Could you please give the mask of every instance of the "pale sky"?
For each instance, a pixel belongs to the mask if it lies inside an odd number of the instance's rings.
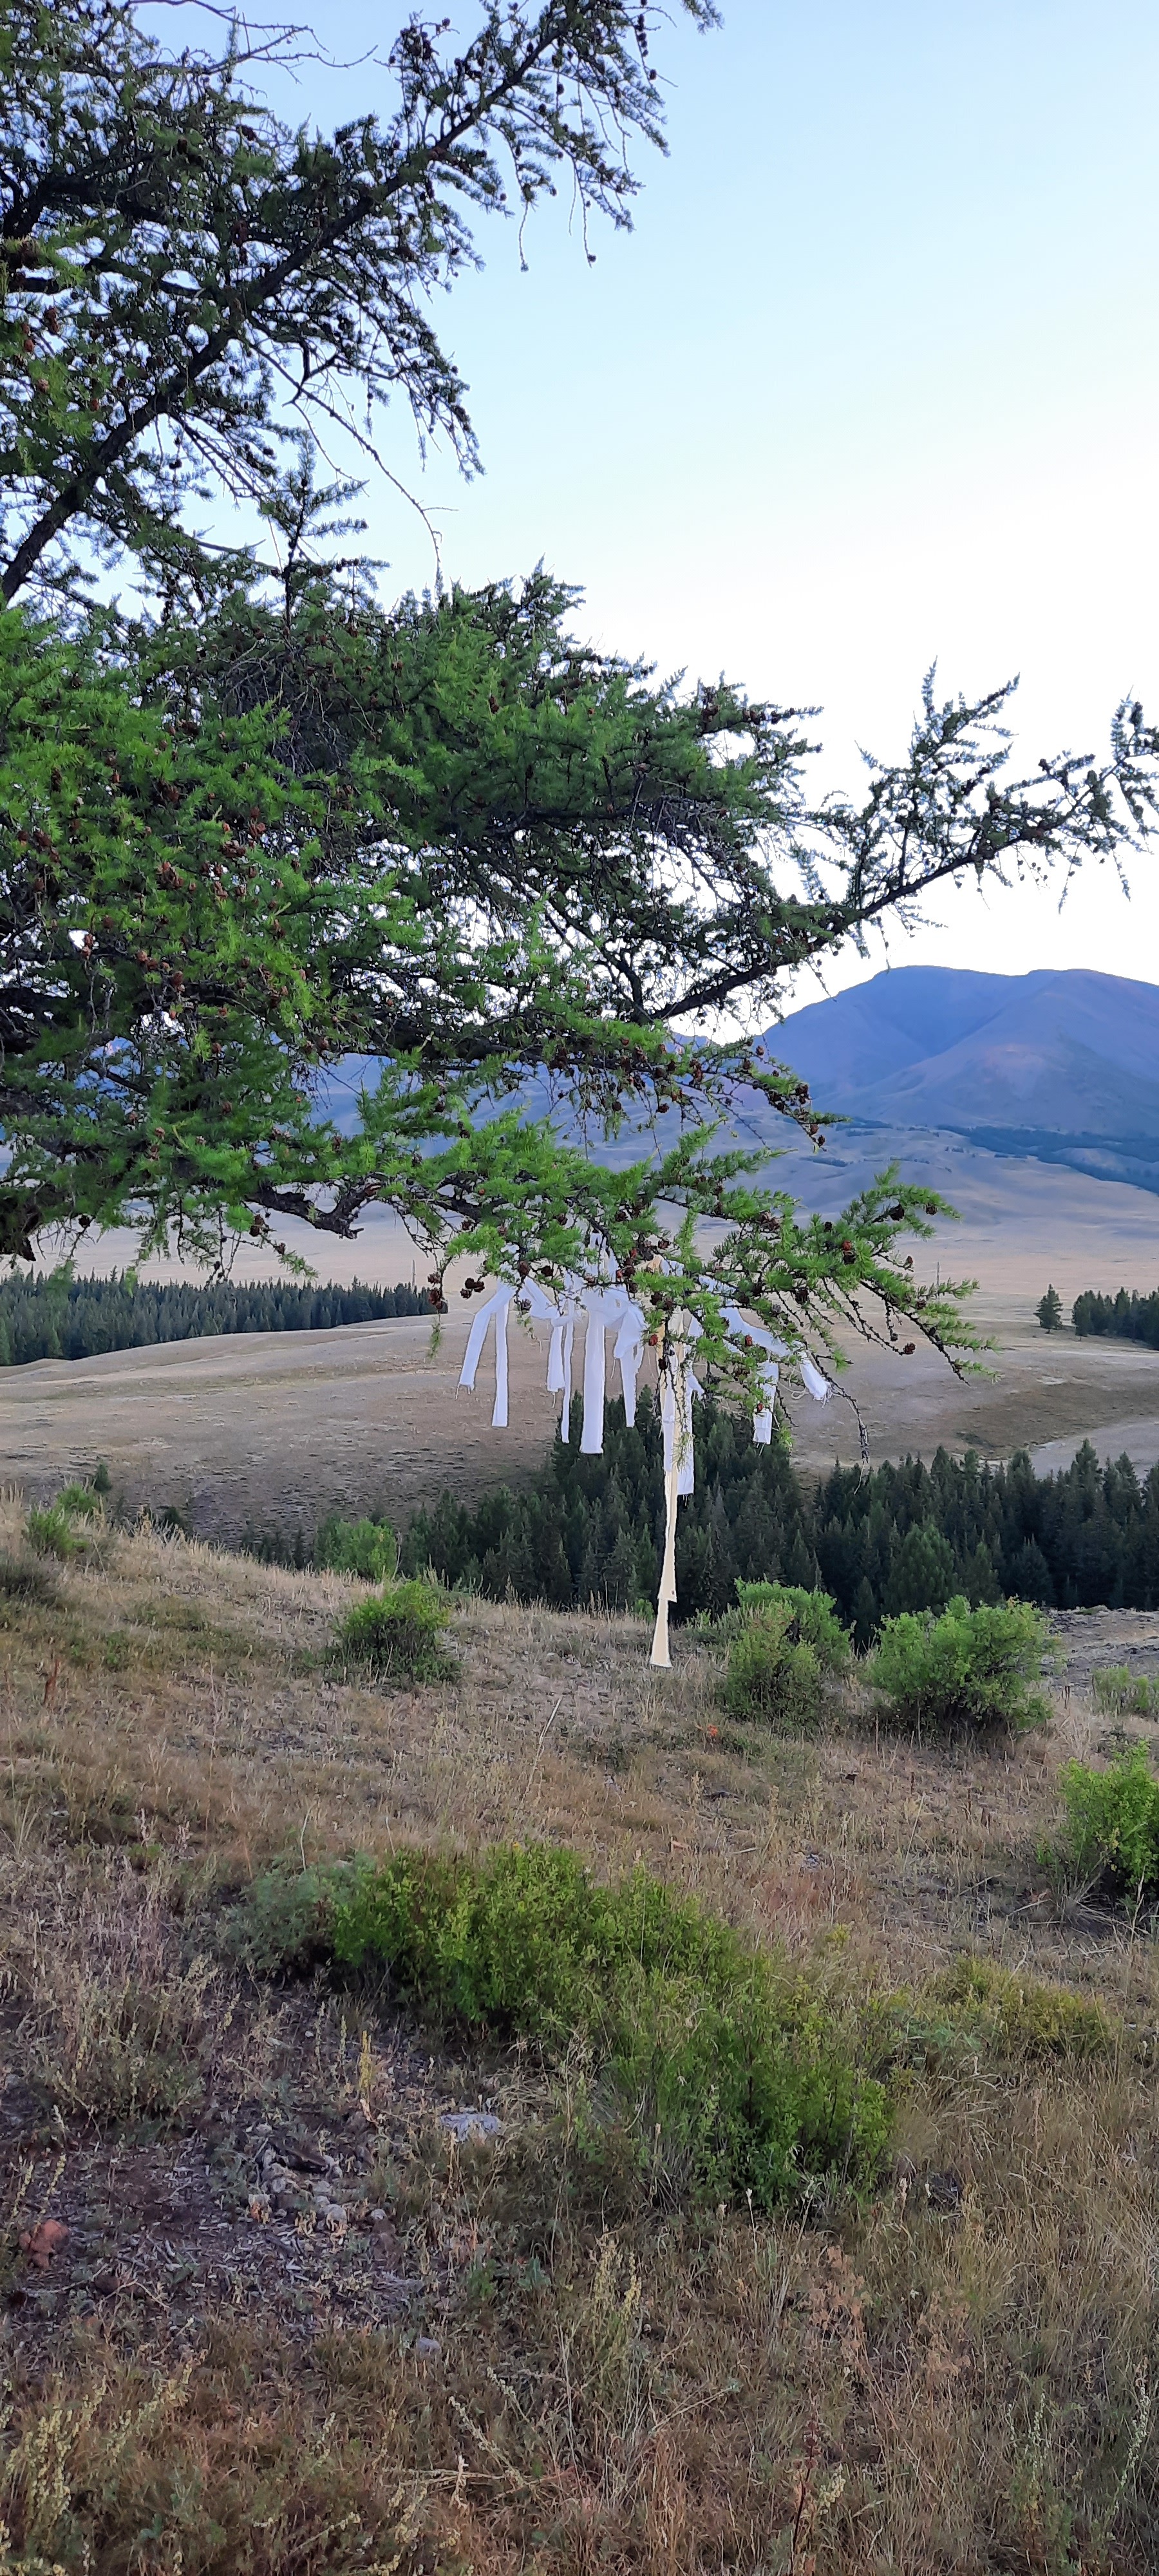
[[[539,559],[587,592],[577,623],[601,645],[824,709],[825,782],[857,787],[859,742],[887,756],[902,750],[924,670],[936,658],[947,695],[1022,673],[1017,715],[1028,765],[1044,749],[1103,750],[1113,704],[1130,690],[1159,718],[1157,415],[1159,408],[1159,10],[1141,0],[730,0],[721,32],[700,38],[683,22],[652,45],[669,100],[671,158],[637,155],[645,185],[631,237],[596,228],[592,268],[562,206],[530,225],[522,275],[513,226],[482,226],[483,274],[463,280],[435,317],[467,378],[487,473],[465,485],[445,454],[420,471],[401,409],[387,451],[440,524],[444,575],[472,583],[527,571]],[[1050,894],[942,896],[940,926],[893,945],[893,959],[1002,970],[1081,965],[1159,981],[1159,845],[1135,866],[1129,906],[1106,873],[1075,886],[1060,915]],[[428,582],[434,562],[420,524],[386,485],[367,493],[368,550],[389,558],[388,592]],[[336,57],[386,49],[405,10],[369,0],[322,0],[313,23]],[[371,99],[378,76],[366,65],[279,90],[282,112],[332,122]],[[173,12],[141,10],[172,36]]]

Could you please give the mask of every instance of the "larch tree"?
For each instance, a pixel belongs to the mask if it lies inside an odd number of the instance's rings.
[[[384,606],[359,555],[328,555],[352,490],[314,491],[313,437],[324,424],[375,420],[395,400],[471,465],[475,451],[464,386],[433,331],[429,299],[473,258],[476,220],[509,208],[523,221],[564,176],[589,218],[629,221],[635,143],[663,141],[650,43],[662,13],[609,0],[485,1],[470,42],[411,18],[378,71],[384,104],[329,134],[284,128],[261,100],[262,67],[302,40],[233,34],[220,55],[167,49],[117,0],[13,0],[0,29],[0,835],[0,1250],[30,1258],[39,1233],[126,1220],[220,1264],[243,1232],[280,1242],[287,1218],[347,1238],[372,1204],[394,1209],[431,1256],[433,1304],[454,1252],[509,1281],[623,1283],[663,1356],[681,1318],[724,1383],[760,1393],[763,1331],[792,1354],[836,1359],[851,1328],[909,1351],[920,1334],[963,1367],[974,1343],[955,1289],[923,1284],[906,1240],[928,1232],[939,1202],[885,1175],[832,1222],[805,1213],[718,1134],[739,1087],[752,1086],[821,1145],[824,1125],[804,1086],[756,1044],[719,1041],[723,1013],[758,1027],[779,1013],[793,975],[946,883],[1120,860],[1154,815],[1156,739],[1137,705],[1118,710],[1103,760],[1060,754],[1012,777],[1002,687],[971,704],[925,695],[904,760],[871,768],[862,801],[812,798],[804,717],[723,682],[686,689],[576,639],[576,595],[547,576]],[[354,1055],[374,1064],[353,1136],[326,1115],[328,1070]],[[600,1162],[583,1138],[637,1128],[635,1159]],[[239,541],[211,542],[200,522],[229,503]],[[551,1091],[545,1115],[530,1114],[529,1084]],[[112,578],[129,581],[130,607],[109,605]],[[683,0],[706,29],[711,0]]]

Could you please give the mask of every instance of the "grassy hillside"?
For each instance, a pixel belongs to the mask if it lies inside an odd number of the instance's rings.
[[[1059,1767],[1108,1738],[1083,1676],[1123,1652],[1113,1621],[1074,1622],[1083,1653],[1058,1686],[1054,1727],[989,1755],[877,1738],[856,1678],[819,1739],[787,1739],[726,1723],[710,1649],[683,1637],[672,1676],[652,1675],[640,1623],[471,1602],[454,1611],[455,1676],[423,1691],[361,1687],[325,1662],[336,1621],[366,1589],[341,1577],[290,1573],[155,1535],[102,1532],[79,1560],[28,1560],[20,1503],[1,1508],[3,1697],[0,1712],[0,2135],[7,2412],[0,2440],[0,2570],[430,2572],[655,2575],[712,2568],[861,2576],[1040,2570],[1052,2576],[1143,2576],[1159,2559],[1159,2432],[1150,2397],[1159,2308],[1153,2199],[1159,2132],[1152,2054],[1159,1976],[1145,1923],[1106,1916],[1039,1855],[1057,1830]],[[650,2168],[628,2116],[614,2117],[589,2054],[426,2027],[371,1975],[343,1982],[299,1946],[302,1871],[348,1855],[566,1843],[611,1884],[640,1864],[768,1953],[806,2013],[856,2035],[890,2089],[893,2135],[874,2189],[855,2197],[835,2177],[770,2218],[700,2201],[675,2168]],[[1001,2011],[965,2009],[972,1956],[1012,1972]],[[441,2115],[477,2107],[500,2122],[494,2136],[457,2141]],[[1040,1980],[1104,2009],[1075,2016],[1035,1998]]]

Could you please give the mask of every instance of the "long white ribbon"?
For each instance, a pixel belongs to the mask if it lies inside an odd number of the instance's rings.
[[[509,1415],[508,1311],[517,1296],[520,1310],[551,1325],[546,1388],[563,1396],[562,1427],[566,1437],[570,1413],[575,1323],[582,1314],[585,1319],[581,1455],[602,1454],[606,1397],[606,1331],[618,1326],[612,1359],[619,1365],[627,1425],[635,1423],[638,1372],[644,1349],[644,1315],[623,1286],[586,1286],[566,1281],[557,1302],[533,1279],[501,1283],[472,1319],[459,1384],[473,1391],[489,1327],[495,1324],[496,1378],[492,1427],[507,1428]],[[669,1668],[668,1612],[676,1599],[675,1545],[678,1498],[694,1491],[693,1401],[704,1389],[691,1368],[691,1347],[703,1330],[693,1315],[678,1308],[666,1327],[660,1393],[666,1507],[664,1548],[651,1661]],[[766,1352],[758,1377],[763,1399],[753,1411],[753,1437],[757,1445],[770,1445],[780,1361],[790,1356],[790,1346],[761,1327],[747,1323],[739,1307],[728,1304],[723,1317],[735,1337]],[[821,1405],[830,1400],[833,1384],[806,1353],[795,1361],[807,1393]]]
[[[606,1389],[606,1330],[618,1325],[612,1360],[619,1365],[627,1422],[630,1428],[635,1420],[637,1374],[644,1342],[644,1317],[621,1285],[583,1290],[580,1302],[586,1315],[584,1375],[584,1409],[580,1454],[602,1454]]]
[[[748,1341],[769,1354],[759,1373],[763,1401],[753,1412],[753,1438],[756,1445],[770,1445],[773,1431],[775,1394],[779,1379],[779,1360],[789,1355],[789,1346],[761,1327],[747,1325],[739,1308],[733,1304],[723,1308],[724,1316],[737,1338]]]
[[[627,1427],[634,1427],[636,1416],[637,1380],[644,1347],[644,1317],[641,1309],[627,1300],[613,1351],[614,1360],[619,1366]]]
[[[694,1393],[702,1391],[689,1366],[689,1345],[701,1330],[694,1317],[677,1308],[666,1327],[660,1393],[665,1479],[665,1537],[651,1657],[653,1667],[670,1669],[669,1608],[676,1601],[675,1548],[678,1498],[694,1489],[694,1452],[692,1432],[692,1402]]]
[[[473,1391],[479,1364],[490,1324],[494,1319],[496,1346],[496,1384],[492,1428],[508,1428],[509,1384],[508,1355],[508,1326],[510,1303],[517,1293],[515,1284],[503,1282],[476,1313],[472,1321],[459,1381],[460,1387]]]

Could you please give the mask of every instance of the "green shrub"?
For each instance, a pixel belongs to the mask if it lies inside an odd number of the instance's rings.
[[[738,1582],[736,1586],[741,1617],[778,1613],[787,1606],[803,1640],[813,1647],[826,1674],[839,1675],[848,1670],[852,1652],[850,1636],[838,1617],[833,1597],[821,1591],[771,1582]]]
[[[819,1716],[825,1680],[847,1669],[851,1646],[829,1596],[800,1587],[763,1583],[738,1583],[739,1609],[730,1615],[726,1630],[729,1640],[723,1695],[728,1714],[738,1721],[751,1720],[789,1727],[810,1727]]]
[[[103,1499],[93,1486],[77,1481],[63,1488],[48,1506],[32,1509],[27,1517],[26,1534],[30,1545],[41,1554],[50,1554],[65,1562],[86,1544],[76,1527],[76,1522],[103,1518]]]
[[[348,1874],[340,1865],[296,1871],[274,1869],[255,1881],[241,1906],[227,1915],[219,1942],[225,1955],[260,1976],[304,1975],[333,1958],[333,1911]]]
[[[410,1852],[349,1879],[333,1906],[333,1956],[350,1967],[381,1964],[397,1993],[442,2023],[539,2042],[558,2055],[581,2043],[600,2081],[631,2121],[640,2161],[655,2176],[713,2200],[749,2191],[762,2207],[835,2177],[861,2187],[872,2178],[889,2130],[886,2095],[880,2083],[863,2073],[838,2006],[775,1961],[749,1951],[729,1926],[672,1894],[641,1869],[615,1890],[597,1886],[576,1855],[544,1846],[495,1848],[478,1863]]]
[[[55,1498],[54,1508],[66,1513],[71,1519],[94,1519],[102,1516],[103,1506],[101,1497],[94,1486],[80,1482],[74,1482],[65,1487]]]
[[[1087,2059],[1112,2052],[1121,2036],[1113,2018],[1096,1999],[1083,1997],[1064,1987],[1027,1978],[990,1961],[965,1953],[930,1983],[927,1996],[969,2030],[979,2032],[992,2055],[1038,2059],[1062,2057]]]
[[[1146,1750],[1140,1746],[1100,1772],[1073,1761],[1063,1769],[1061,1784],[1067,1819],[1067,1843],[1070,1860],[1088,1877],[1100,1879],[1108,1894],[1159,1896],[1159,1782],[1151,1772]]]
[[[866,1676],[881,1705],[881,1715],[897,1726],[941,1732],[1001,1730],[1015,1733],[1049,1720],[1049,1702],[1035,1686],[1049,1639],[1044,1613],[1030,1603],[984,1604],[973,1608],[959,1595],[937,1616],[903,1613],[883,1623],[878,1645],[868,1662]]]
[[[1114,2054],[1124,2041],[1123,2025],[1095,1999],[1082,1997],[1066,1988],[1029,1979],[990,1960],[965,1953],[915,1993],[907,1990],[886,1999],[872,2011],[881,2029],[880,2049],[867,2051],[878,2071],[903,2067],[954,2075],[970,2062],[993,2064],[1092,2059]]]
[[[418,1578],[394,1584],[377,1596],[352,1608],[339,1623],[331,1653],[331,1662],[361,1665],[376,1679],[395,1682],[433,1683],[448,1677],[457,1668],[440,1641],[451,1617],[451,1606],[434,1585]]]
[[[1106,1714],[1118,1717],[1128,1714],[1146,1717],[1159,1712],[1159,1681],[1140,1674],[1135,1676],[1125,1664],[1096,1669],[1092,1677],[1092,1695],[1096,1706]]]
[[[29,1545],[40,1554],[51,1555],[63,1562],[73,1557],[83,1544],[68,1513],[55,1503],[50,1506],[30,1509],[26,1524],[26,1534]]]
[[[366,1517],[350,1522],[332,1514],[320,1524],[315,1541],[312,1561],[322,1570],[349,1572],[376,1583],[395,1577],[398,1563],[398,1542],[392,1525]]]

